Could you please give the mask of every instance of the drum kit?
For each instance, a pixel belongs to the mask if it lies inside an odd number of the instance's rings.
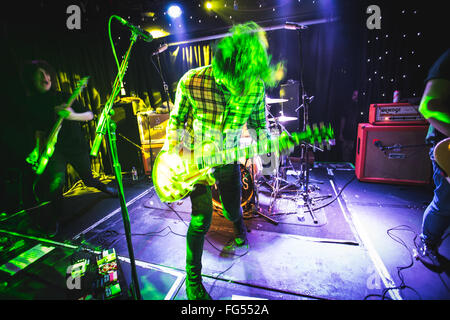
[[[256,213],[275,225],[279,223],[272,218],[275,201],[280,197],[290,198],[281,193],[291,193],[295,192],[294,197],[298,196],[298,190],[305,190],[306,196],[304,195],[305,207],[310,200],[307,195],[310,191],[308,184],[309,174],[304,170],[309,170],[308,166],[301,165],[299,173],[294,167],[288,155],[270,154],[270,157],[260,156],[256,156],[250,159],[240,159],[242,197],[241,202],[244,218],[252,218]],[[284,116],[282,107],[278,116],[274,116],[270,111],[272,105],[277,104],[282,104],[290,100],[266,97],[266,111],[268,127],[272,137],[280,136],[284,132],[289,133],[285,128],[284,124],[291,121],[299,121],[298,117]],[[270,203],[267,210],[267,214],[262,212],[259,200],[259,189],[262,185],[269,187],[270,197]],[[213,204],[214,210],[220,215],[222,215],[222,208],[216,184],[212,188]],[[241,138],[241,146],[251,144],[251,138],[246,127],[244,127]],[[287,181],[286,173],[289,169],[297,176],[297,180],[293,183]],[[309,207],[310,212],[314,222],[317,223],[313,210]],[[261,158],[270,159],[269,164]],[[302,214],[299,220],[305,219]]]

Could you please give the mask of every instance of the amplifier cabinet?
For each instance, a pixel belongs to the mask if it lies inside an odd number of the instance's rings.
[[[163,114],[159,114],[152,112],[138,112],[137,117],[138,124],[141,143],[143,145],[154,144],[158,144],[163,143],[166,135],[166,129],[170,115],[167,113]],[[150,137],[148,136],[150,132]]]
[[[425,143],[425,139],[428,129],[428,125],[416,126],[375,126],[368,123],[360,123],[358,127],[355,168],[355,173],[359,181],[398,184],[407,184],[418,185],[427,184],[431,182],[432,169],[429,157],[429,147]]]
[[[423,116],[419,111],[419,105],[412,105],[408,103],[386,103],[384,104],[371,104],[369,108],[369,123],[375,125],[426,125],[427,123]]]

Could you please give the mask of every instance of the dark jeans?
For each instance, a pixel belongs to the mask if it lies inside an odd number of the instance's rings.
[[[433,199],[424,212],[421,237],[431,246],[439,246],[442,240],[442,237],[450,224],[450,184],[442,174],[442,172],[434,160],[433,153],[433,147],[430,151],[430,156],[433,166],[433,179],[435,186]]]
[[[187,232],[186,269],[188,281],[196,282],[200,282],[202,265],[201,261],[203,252],[204,238],[210,227],[213,212],[211,186],[196,185],[195,189],[191,192],[190,197],[192,205],[192,210],[191,221]],[[214,174],[218,188],[222,204],[224,216],[235,224],[238,228],[243,226],[241,200],[241,181],[239,164],[230,164],[217,168]]]
[[[94,178],[92,174],[90,160],[88,152],[75,152],[55,150],[43,174],[39,178],[36,184],[34,191],[40,202],[45,201],[49,201],[51,202],[48,208],[41,213],[42,217],[50,223],[57,221],[61,214],[62,208],[63,190],[66,180],[66,173],[67,163],[70,163],[75,169],[86,186],[98,188],[101,191],[105,191],[106,185]]]

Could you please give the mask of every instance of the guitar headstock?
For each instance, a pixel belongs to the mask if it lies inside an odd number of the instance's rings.
[[[312,145],[322,148],[324,148],[325,145],[328,150],[330,150],[332,145],[335,145],[334,135],[334,131],[329,123],[327,126],[323,123],[318,124],[320,125],[314,124],[312,126],[308,125],[307,126],[305,131],[296,135],[295,143],[298,144],[303,140]]]
[[[303,141],[313,146],[319,147],[323,149],[325,145],[327,149],[330,150],[332,145],[335,145],[334,135],[334,131],[330,125],[325,125],[324,123],[320,123],[319,126],[317,124],[313,124],[311,128],[308,124],[305,131],[299,133],[295,132],[289,135],[285,132],[282,133],[279,141],[280,145],[280,149],[287,149],[299,144]]]
[[[323,122],[318,125],[313,123],[312,128],[308,124],[306,132],[309,137],[309,143],[318,147],[322,148],[326,147],[329,151],[334,144],[335,146],[334,131],[330,124],[326,125]]]

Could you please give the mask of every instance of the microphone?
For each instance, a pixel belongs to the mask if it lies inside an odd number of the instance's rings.
[[[293,22],[285,22],[285,29],[293,30],[297,30],[306,29],[309,27],[304,25],[303,25],[299,23]]]
[[[145,41],[147,42],[151,42],[153,39],[153,37],[149,32],[145,31],[138,27],[134,25],[122,18],[118,16],[113,16],[123,25],[124,25],[130,29],[139,36]]]
[[[164,44],[162,45],[154,52],[153,52],[152,56],[159,54],[163,52],[168,49],[168,44]]]

